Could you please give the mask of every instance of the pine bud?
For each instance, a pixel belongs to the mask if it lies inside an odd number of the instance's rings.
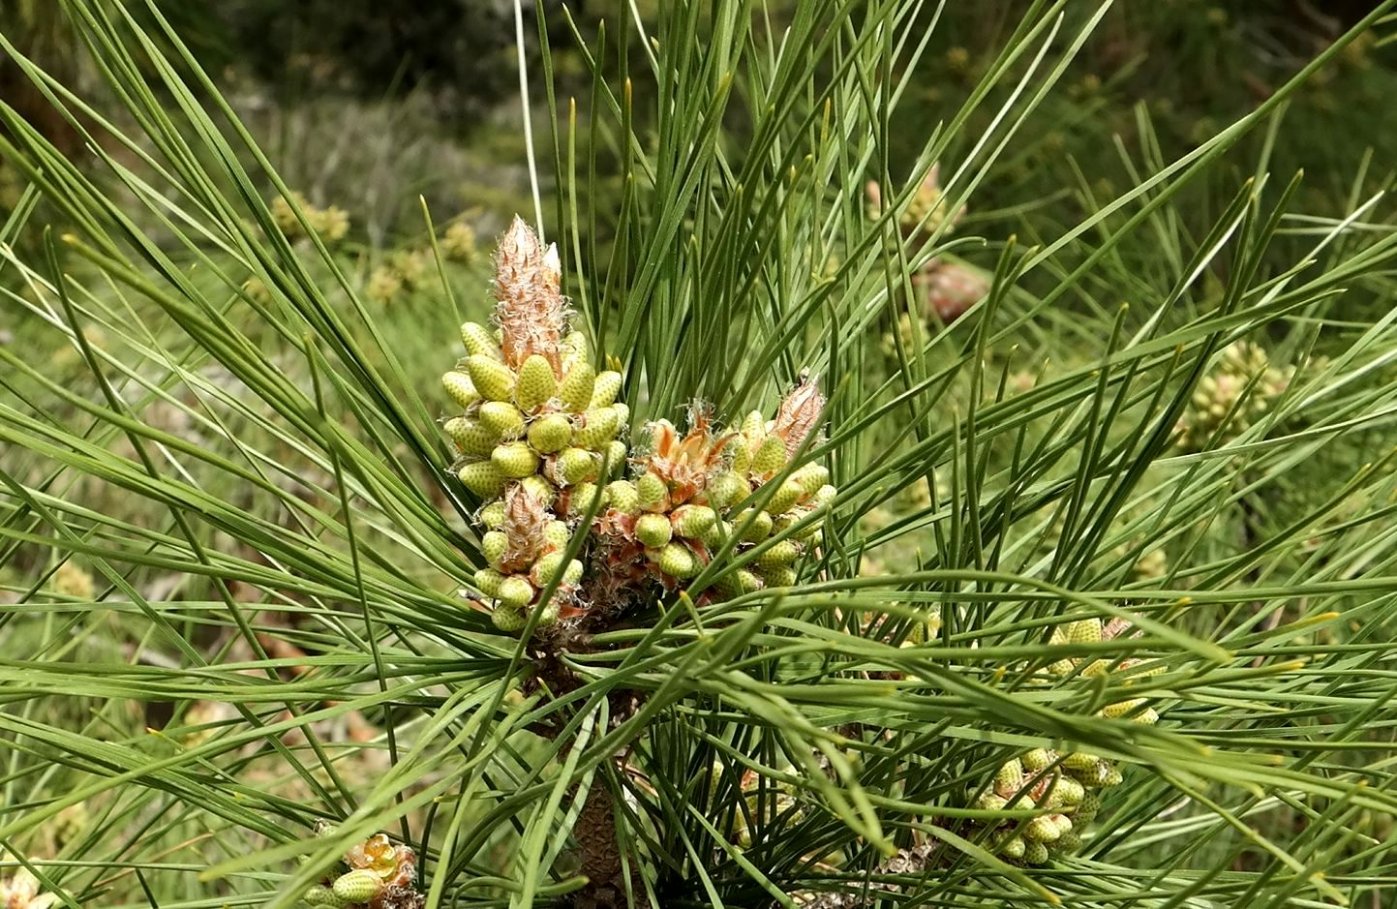
[[[809,463],[796,470],[787,482],[794,482],[802,488],[802,500],[812,497],[822,488],[828,484],[829,478],[829,470],[822,465],[815,463]]]
[[[524,628],[527,623],[527,617],[523,610],[514,606],[501,603],[494,607],[491,612],[492,623],[500,631],[507,634],[516,634]]]
[[[1014,836],[1004,842],[1000,847],[1000,853],[1009,859],[1020,860],[1024,858],[1026,854],[1026,844],[1022,837]]]
[[[1023,786],[1025,779],[1022,764],[1018,759],[1012,759],[1002,764],[996,774],[994,787],[996,791],[1008,797],[1018,792]]]
[[[764,507],[764,511],[772,515],[781,514],[789,510],[803,497],[804,491],[801,485],[793,478],[787,478],[769,498]]]
[[[980,794],[976,800],[975,805],[977,809],[993,812],[1001,812],[1005,810],[1008,805],[1008,800],[1004,797],[992,791],[987,791]]]
[[[622,378],[619,372],[608,370],[596,375],[589,407],[596,408],[612,405],[616,400],[622,386]]]
[[[733,522],[742,542],[758,543],[764,540],[770,535],[774,523],[771,515],[764,511],[759,511],[749,508],[738,514]]]
[[[497,596],[504,577],[500,572],[492,568],[486,568],[475,571],[474,581],[477,588],[485,595],[492,598]]]
[[[554,459],[552,474],[555,481],[564,486],[576,484],[583,481],[596,479],[599,471],[599,459],[594,453],[581,448],[571,447],[563,450]]]
[[[561,342],[565,360],[573,363],[590,360],[590,346],[585,335],[579,331],[574,331],[567,334]]]
[[[830,485],[826,485],[819,488],[812,497],[812,503],[813,507],[821,508],[826,507],[833,503],[838,493],[837,487]]]
[[[322,885],[317,884],[312,886],[304,893],[302,898],[304,902],[313,907],[327,907],[327,909],[339,909],[347,904],[335,895],[333,890]]]
[[[476,520],[488,529],[498,529],[502,524],[506,515],[506,509],[503,502],[496,500],[482,507],[476,514]]]
[[[544,454],[552,454],[566,447],[572,439],[572,428],[570,420],[562,414],[548,414],[537,419],[529,426],[527,437],[530,445],[537,451]]]
[[[539,457],[525,442],[512,442],[497,446],[492,452],[491,461],[503,476],[513,479],[521,479],[536,472],[539,465]]]
[[[533,600],[535,593],[534,589],[527,579],[519,575],[511,575],[504,578],[501,583],[496,597],[504,604],[518,608],[526,605]]]
[[[468,355],[475,356],[484,356],[497,360],[502,360],[502,354],[494,336],[486,327],[474,322],[466,322],[461,327],[461,336]]]
[[[767,477],[775,473],[787,463],[787,456],[785,443],[779,436],[771,435],[765,438],[757,448],[752,458],[750,472],[758,477]]]
[[[682,537],[701,539],[716,524],[717,516],[712,508],[701,505],[682,505],[673,512],[671,519],[675,533]]]
[[[480,400],[480,395],[476,390],[468,375],[457,371],[449,371],[442,376],[442,385],[447,394],[462,408],[468,408]]]
[[[524,360],[519,369],[515,392],[515,401],[524,412],[532,412],[541,406],[553,396],[557,389],[557,382],[551,366],[546,358],[539,354],[532,354]]]
[[[481,405],[477,414],[480,424],[490,431],[495,433],[498,438],[511,439],[518,438],[524,427],[524,416],[513,404],[501,401],[490,401]]]
[[[379,894],[384,886],[382,879],[370,869],[356,869],[340,876],[333,882],[332,889],[334,896],[346,903],[358,904],[367,903]]]
[[[1090,618],[1072,622],[1067,625],[1066,632],[1068,641],[1073,644],[1096,643],[1102,641],[1102,625],[1099,619]]]
[[[782,588],[795,586],[798,578],[794,569],[786,567],[763,571],[763,576],[765,580],[765,586],[769,588]]]
[[[1050,807],[1070,806],[1077,806],[1085,796],[1085,789],[1079,781],[1070,776],[1062,776],[1055,780],[1050,795]]]
[[[798,545],[790,540],[780,540],[773,543],[757,557],[757,565],[764,573],[788,567],[793,564],[800,553]]]
[[[1031,865],[1042,865],[1047,863],[1050,858],[1050,853],[1046,846],[1042,843],[1030,840],[1025,842],[1024,862]]]
[[[1037,816],[1029,820],[1025,826],[1024,834],[1027,839],[1041,843],[1049,843],[1054,842],[1060,837],[1062,832],[1057,824],[1048,816]]]
[[[498,496],[504,490],[505,478],[491,462],[481,461],[465,465],[458,470],[458,478],[470,491],[483,498]]]
[[[629,422],[630,416],[630,410],[629,406],[621,402],[616,402],[609,405],[617,413],[620,424],[624,426]]]
[[[546,543],[556,549],[565,549],[571,540],[571,532],[566,522],[557,520],[548,522],[544,529],[543,534]]]
[[[639,498],[641,509],[648,511],[665,511],[669,505],[668,487],[660,477],[652,473],[645,473],[635,483]]]
[[[622,514],[633,515],[640,513],[640,497],[635,484],[625,480],[618,480],[606,485],[610,507]]]
[[[613,406],[585,411],[583,425],[576,430],[574,442],[577,446],[596,451],[602,450],[618,434],[620,423],[619,416]]]
[[[595,371],[587,361],[583,360],[574,364],[566,373],[558,391],[558,396],[567,410],[571,412],[580,413],[588,407],[593,396],[595,381]]]
[[[657,548],[669,543],[672,535],[672,526],[670,521],[664,514],[642,514],[636,521],[634,531],[636,539],[648,548]]]
[[[540,503],[545,508],[550,507],[556,498],[557,490],[554,485],[541,476],[533,475],[522,479],[519,484],[521,488]]]
[[[727,471],[713,476],[709,481],[707,488],[707,498],[714,508],[724,510],[747,498],[751,491],[750,485],[740,476],[736,472]]]
[[[491,401],[505,402],[512,399],[516,381],[515,374],[502,362],[485,355],[473,355],[466,358],[466,366],[473,384],[483,397]]]
[[[509,547],[508,535],[500,531],[489,531],[481,537],[481,553],[492,568],[498,569]]]
[[[565,552],[556,550],[542,556],[535,562],[530,571],[530,578],[533,584],[542,591],[557,575],[563,563]]]
[[[476,421],[465,417],[457,417],[449,420],[444,424],[444,428],[462,454],[474,457],[488,457],[499,439],[499,435]]]
[[[766,435],[766,421],[764,415],[758,410],[753,410],[746,415],[741,423],[740,432],[750,440],[756,441]]]
[[[605,506],[605,489],[590,481],[583,481],[572,488],[569,500],[569,512],[571,516],[578,517],[585,516],[595,505],[599,509]]]
[[[605,454],[605,465],[609,476],[619,476],[626,466],[629,452],[626,444],[617,438],[608,444]]]
[[[1084,752],[1075,752],[1065,755],[1061,763],[1063,768],[1071,772],[1083,772],[1094,773],[1101,759],[1094,755]]]
[[[726,597],[732,597],[762,589],[762,580],[754,573],[745,569],[739,569],[726,574],[718,580],[716,585],[719,591]]]
[[[1101,715],[1108,718],[1121,718],[1126,716],[1138,708],[1145,703],[1144,699],[1137,698],[1123,701],[1108,705],[1100,711]]]
[[[1053,763],[1055,755],[1046,749],[1038,748],[1030,751],[1021,757],[1021,763],[1026,773],[1035,775],[1043,771]]]
[[[654,558],[660,570],[665,574],[678,579],[686,579],[694,576],[700,571],[701,565],[695,555],[686,547],[679,543],[671,542],[656,552]]]

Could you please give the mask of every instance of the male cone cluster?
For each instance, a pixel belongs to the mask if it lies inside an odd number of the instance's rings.
[[[1199,382],[1176,428],[1176,441],[1181,449],[1191,452],[1203,451],[1211,443],[1232,441],[1268,412],[1276,398],[1285,390],[1294,375],[1294,368],[1281,368],[1273,365],[1263,348],[1246,341],[1236,341],[1224,349],[1218,362]]]
[[[442,379],[445,390],[463,411],[444,423],[460,457],[454,469],[464,486],[484,501],[476,517],[484,529],[479,546],[488,566],[475,572],[475,587],[491,601],[492,622],[503,631],[517,633],[543,605],[536,627],[547,627],[562,618],[623,611],[658,589],[671,589],[699,574],[720,550],[738,557],[761,546],[748,566],[726,575],[709,598],[795,583],[795,561],[819,542],[818,510],[834,497],[826,468],[811,463],[788,472],[791,460],[818,425],[824,402],[814,382],[803,380],[782,402],[774,420],[752,412],[736,431],[718,432],[708,411],[696,406],[683,436],[667,419],[648,424],[648,452],[635,458],[620,436],[631,414],[617,399],[623,381],[616,371],[595,372],[584,336],[568,329],[557,250],[545,247],[518,217],[501,239],[495,262],[496,331],[468,321],[461,332],[467,355]],[[585,539],[569,545],[579,531]]]
[[[1068,853],[1080,845],[1080,834],[1101,808],[1097,791],[1120,784],[1123,776],[1113,761],[1083,752],[1061,753],[1046,749],[1036,749],[1001,765],[990,790],[980,795],[976,806],[989,811],[1035,809],[1045,811],[1025,822],[1010,818],[996,825],[1000,835],[991,844],[1002,856],[1033,865],[1045,864],[1054,853]],[[1050,642],[1055,645],[1094,643],[1114,639],[1131,631],[1130,622],[1117,618],[1104,623],[1095,617],[1065,623],[1054,629]],[[1144,661],[1134,658],[1105,660],[1078,657],[1059,660],[1048,667],[1048,674],[1059,676],[1075,674],[1096,676],[1108,673],[1130,673]],[[1106,705],[1097,715],[1148,724],[1156,723],[1159,715],[1141,699],[1134,698]],[[1141,675],[1151,675],[1163,670],[1159,667],[1144,670]]]
[[[477,517],[486,530],[480,542],[488,566],[475,574],[476,587],[495,601],[491,619],[504,631],[517,631],[525,625],[542,592],[555,582],[557,593],[541,623],[554,621],[560,604],[572,595],[583,571],[579,560],[564,560],[570,530],[557,516],[577,516],[596,495],[604,473],[623,469],[628,451],[618,436],[629,415],[624,405],[614,402],[621,386],[618,372],[595,372],[584,335],[567,331],[567,315],[556,246],[545,249],[525,223],[517,217],[501,240],[496,257],[496,332],[469,321],[460,329],[467,356],[442,378],[445,391],[464,411],[444,424],[460,456],[456,470],[463,485],[485,501]]]
[[[416,890],[416,853],[407,845],[394,845],[384,834],[377,834],[354,846],[345,854],[341,868],[307,890],[302,899],[307,905],[329,909],[422,909],[426,898]]]

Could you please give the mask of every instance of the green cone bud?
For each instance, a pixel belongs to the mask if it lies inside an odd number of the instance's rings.
[[[444,428],[463,455],[487,458],[499,440],[500,435],[476,421],[465,417],[455,417],[445,423]]]
[[[1025,843],[1025,853],[1023,859],[1024,862],[1031,865],[1044,865],[1049,861],[1050,857],[1049,851],[1045,845],[1039,842],[1030,840]]]
[[[625,443],[619,440],[613,440],[608,444],[605,454],[605,461],[609,476],[619,476],[626,467],[629,451]]]
[[[1085,771],[1093,774],[1101,759],[1096,756],[1085,752],[1076,752],[1065,755],[1060,765],[1068,771],[1077,772]]]
[[[702,505],[683,505],[674,511],[671,519],[675,532],[680,536],[695,539],[702,539],[707,532],[716,524],[717,514],[712,508]]]
[[[652,473],[645,473],[635,483],[642,509],[648,511],[664,511],[669,505],[668,487],[660,477]]]
[[[565,408],[571,412],[579,413],[585,410],[591,402],[595,381],[595,372],[591,365],[584,360],[576,363],[567,371],[557,393]]]
[[[832,504],[838,493],[837,487],[830,485],[824,485],[815,492],[812,497],[812,506],[821,508],[826,507]]]
[[[496,447],[492,452],[491,461],[506,478],[521,479],[536,472],[539,465],[539,457],[525,442],[511,442]]]
[[[491,401],[505,402],[512,399],[516,382],[515,374],[502,362],[485,355],[472,355],[466,359],[466,366],[470,377],[475,387],[482,396]]]
[[[1091,618],[1068,623],[1066,630],[1067,640],[1072,644],[1095,643],[1102,641],[1102,625],[1100,619]]]
[[[1055,842],[1061,835],[1061,831],[1058,825],[1048,816],[1037,816],[1028,821],[1024,829],[1024,835],[1028,840],[1043,843]]]
[[[787,463],[787,455],[784,440],[777,436],[771,435],[766,437],[758,447],[752,458],[750,472],[758,476],[770,476],[782,468]]]
[[[544,539],[552,546],[557,549],[563,549],[567,547],[571,537],[571,532],[566,522],[554,520],[548,523],[544,530]]]
[[[672,526],[669,518],[661,514],[642,514],[635,522],[635,538],[648,548],[658,548],[670,542],[672,534]]]
[[[530,578],[533,584],[540,589],[545,588],[557,575],[563,563],[564,557],[564,552],[555,550],[540,557],[533,565],[530,572]]]
[[[821,488],[828,484],[829,472],[822,464],[810,463],[803,466],[794,472],[789,479],[799,485],[802,490],[802,499],[813,497]]]
[[[458,478],[470,491],[483,498],[498,496],[504,490],[505,478],[492,462],[482,461],[465,465],[458,470]]]
[[[687,579],[697,574],[702,567],[695,555],[686,547],[679,543],[671,542],[659,549],[654,557],[659,569],[665,574],[678,579]]]
[[[584,569],[584,567],[580,561],[576,559],[571,559],[564,570],[563,585],[569,587],[574,587],[581,581]]]
[[[346,903],[367,903],[380,893],[384,886],[382,879],[373,871],[368,869],[357,869],[342,875],[333,882],[332,889],[335,896]]]
[[[498,569],[509,547],[508,535],[500,531],[489,531],[481,538],[481,552],[492,568]]]
[[[535,475],[523,478],[519,483],[522,488],[546,507],[551,506],[557,496],[557,490],[555,486],[543,477]]]
[[[798,582],[796,573],[793,568],[786,567],[764,571],[765,586],[773,588],[784,587],[793,587]]]
[[[787,567],[793,564],[800,553],[799,545],[788,539],[775,542],[758,556],[757,565],[762,571],[767,572]]]
[[[485,595],[489,597],[496,597],[504,577],[500,572],[492,568],[486,568],[475,571],[474,581],[477,588]]]
[[[596,375],[589,407],[594,408],[604,407],[614,404],[622,386],[622,378],[619,372],[607,370]]]
[[[574,433],[574,443],[580,447],[596,451],[602,450],[615,438],[620,426],[619,416],[613,407],[606,407],[586,411],[583,418],[583,425]]]
[[[1021,757],[1021,763],[1026,773],[1033,775],[1040,773],[1052,764],[1055,757],[1051,752],[1045,749],[1039,748],[1030,751]]]
[[[304,902],[311,906],[318,907],[329,907],[329,909],[339,909],[344,906],[345,902],[335,895],[331,889],[319,884],[311,886],[302,896]]]
[[[753,410],[746,415],[741,423],[740,432],[750,440],[757,440],[766,435],[766,420],[761,411]]]
[[[496,529],[501,526],[506,515],[506,510],[503,501],[493,501],[480,509],[476,515],[476,520],[488,529]]]
[[[613,410],[617,413],[619,421],[622,426],[626,425],[629,421],[630,417],[630,408],[625,403],[617,402],[610,405]]]
[[[717,583],[718,590],[725,596],[732,597],[762,589],[762,580],[754,573],[746,569],[739,569],[723,576]]]
[[[565,360],[577,362],[589,360],[589,346],[585,334],[579,331],[572,331],[563,338],[561,344],[564,351]]]
[[[1012,795],[1021,789],[1025,781],[1023,767],[1018,759],[1012,759],[1002,764],[995,777],[995,790],[1006,795]]]
[[[586,515],[592,508],[593,504],[600,498],[602,502],[596,507],[601,508],[605,506],[605,489],[590,481],[583,481],[572,488],[569,501],[569,511],[572,516],[579,517]]]
[[[1137,710],[1140,706],[1144,704],[1144,699],[1136,698],[1110,704],[1103,708],[1100,712],[1101,715],[1108,718],[1120,718],[1125,717],[1133,711]]]
[[[527,579],[519,575],[511,575],[504,578],[500,585],[499,590],[496,596],[501,602],[509,606],[522,607],[531,602],[535,594],[534,588]]]
[[[552,474],[554,479],[561,485],[572,485],[584,481],[596,479],[599,471],[599,458],[594,453],[581,448],[572,447],[565,449],[557,455],[554,461]]]
[[[518,406],[526,412],[532,412],[549,400],[557,390],[557,382],[550,364],[544,357],[538,354],[532,354],[519,367],[515,391],[515,400]]]
[[[728,471],[716,475],[710,479],[706,491],[708,500],[715,509],[724,510],[744,500],[751,492],[750,484],[735,472]]]
[[[624,480],[617,480],[607,485],[610,507],[623,514],[632,515],[640,513],[640,497],[635,484]]]
[[[1081,783],[1073,777],[1064,775],[1056,780],[1050,793],[1049,799],[1051,807],[1078,806],[1085,796],[1085,789]]]
[[[479,355],[488,357],[498,360],[502,359],[502,354],[494,336],[486,327],[474,322],[466,322],[461,327],[461,336],[468,355]]]
[[[733,521],[735,528],[740,534],[740,539],[745,542],[758,543],[764,540],[770,535],[774,523],[771,515],[764,511],[759,511],[749,508],[738,514]]]
[[[491,612],[492,623],[499,631],[509,634],[516,634],[522,630],[527,623],[527,617],[523,610],[514,606],[501,603],[494,607]]]
[[[496,434],[497,438],[514,439],[524,430],[524,415],[512,404],[500,401],[490,401],[481,405],[477,415],[481,425]]]
[[[1014,836],[1005,841],[1000,847],[1000,853],[1005,857],[1016,860],[1020,860],[1024,858],[1026,853],[1026,844],[1022,837]]]
[[[462,408],[468,408],[480,400],[480,395],[476,390],[468,375],[457,371],[449,371],[442,376],[442,385],[447,394]]]
[[[528,430],[527,437],[531,446],[537,451],[544,454],[551,454],[559,451],[568,446],[572,438],[573,431],[570,419],[562,414],[548,414],[534,421]]]
[[[791,478],[787,478],[769,499],[763,509],[768,513],[774,515],[781,514],[790,510],[805,494],[799,482]]]

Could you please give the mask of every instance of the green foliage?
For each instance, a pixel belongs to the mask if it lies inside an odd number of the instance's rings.
[[[683,418],[695,398],[729,419],[774,405],[808,370],[829,394],[822,430],[780,470],[824,464],[837,491],[794,584],[751,584],[797,523],[562,649],[471,608],[490,519],[453,469],[452,437],[438,423],[462,402],[437,379],[459,351],[457,325],[481,316],[481,266],[449,262],[430,219],[416,259],[384,262],[411,285],[390,303],[370,295],[367,261],[335,248],[156,9],[143,27],[123,3],[62,2],[107,93],[80,97],[0,36],[0,45],[87,142],[83,168],[7,104],[0,152],[24,187],[0,230],[3,306],[22,332],[0,354],[0,846],[62,905],[289,906],[303,898],[379,899],[378,884],[343,869],[346,853],[382,832],[414,850],[425,906],[1205,906],[1366,905],[1395,887],[1391,648],[1396,575],[1393,270],[1397,247],[1390,207],[1362,169],[1320,207],[1277,162],[1291,139],[1284,109],[1385,19],[1390,1],[1196,147],[1170,154],[1143,112],[1120,151],[1123,192],[1102,194],[1086,170],[1068,191],[1006,203],[994,177],[1016,154],[1108,8],[1062,1],[1023,4],[935,121],[908,113],[920,66],[945,46],[939,9],[911,0],[811,0],[778,15],[759,4],[678,2],[577,35],[592,76],[578,105],[551,92],[539,156],[556,170],[546,212],[579,328],[617,373],[630,427]],[[1070,796],[1096,816],[1067,848],[1032,856],[1062,804],[985,799],[1017,766],[1043,776],[1093,760],[1125,784]],[[963,260],[992,278],[987,296],[949,324],[925,318],[918,276]],[[1232,410],[1175,444],[1204,381],[1230,368]],[[1237,367],[1234,343],[1254,344],[1286,382]],[[945,210],[917,196],[936,164]],[[540,36],[573,29],[565,11],[538,23]],[[534,85],[552,86],[547,52]]]

